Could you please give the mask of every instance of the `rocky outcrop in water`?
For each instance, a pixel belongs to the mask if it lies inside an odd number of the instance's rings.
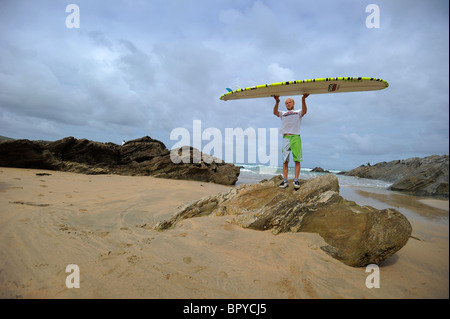
[[[412,231],[412,227],[404,215],[394,209],[386,209],[380,210],[367,206],[362,207],[353,202],[346,200],[339,195],[339,186],[338,179],[332,174],[327,174],[316,178],[302,181],[300,189],[296,191],[291,186],[284,190],[278,187],[282,176],[275,177],[268,181],[250,185],[242,185],[232,189],[228,192],[204,198],[187,204],[174,213],[171,219],[162,221],[155,226],[156,230],[162,231],[173,227],[183,219],[208,215],[220,216],[225,215],[230,215],[230,222],[246,228],[264,231],[269,229],[275,234],[282,232],[310,232],[317,233],[325,240],[328,245],[320,248],[326,253],[348,265],[358,267],[373,263],[378,263],[390,257],[407,243]]]
[[[416,157],[403,160],[397,160],[389,162],[383,162],[372,165],[363,165],[345,173],[344,175],[365,178],[381,180],[394,183],[390,186],[390,190],[400,191],[419,196],[429,196],[449,198],[449,155],[434,155],[423,158]]]
[[[183,154],[181,149],[173,151],[182,158],[186,159],[177,164],[172,161],[170,152],[161,141],[146,137],[130,141],[121,146],[113,143],[103,143],[70,137],[52,142],[23,140],[10,140],[0,141],[0,166],[11,167],[46,169],[91,174],[148,175],[165,178],[202,181],[228,185],[234,185],[238,179],[240,168],[232,164],[225,163],[219,159],[201,153],[195,149],[189,147]],[[196,155],[200,156],[197,162],[193,160]]]

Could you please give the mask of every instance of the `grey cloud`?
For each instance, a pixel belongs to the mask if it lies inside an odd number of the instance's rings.
[[[389,82],[390,88],[379,92],[314,96],[308,98],[308,113],[303,122],[304,158],[305,167],[322,163],[333,164],[333,168],[357,166],[368,161],[434,153],[448,153],[448,1],[377,1],[381,14],[381,29],[368,29],[365,25],[367,4],[360,1],[308,1],[284,0],[278,2],[262,1],[216,2],[142,1],[138,2],[78,1],[81,12],[81,28],[77,30],[64,27],[65,5],[51,1],[1,1],[0,9],[0,136],[56,139],[71,135],[103,141],[129,139],[147,135],[160,139],[170,147],[174,142],[169,140],[171,129],[185,127],[191,130],[193,119],[201,120],[203,128],[215,127],[224,132],[225,127],[279,128],[279,120],[272,115],[273,99],[260,99],[222,102],[218,99],[227,89],[281,81],[337,76],[370,76],[383,78]]]

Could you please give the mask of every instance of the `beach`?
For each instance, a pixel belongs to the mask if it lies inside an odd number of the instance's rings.
[[[0,298],[43,298],[47,299],[72,298],[233,299],[301,299],[410,299],[449,298],[449,243],[448,200],[422,198],[386,191],[360,187],[341,187],[340,195],[362,206],[367,205],[378,208],[391,207],[397,209],[407,217],[413,228],[412,236],[404,247],[390,258],[379,264],[380,288],[368,288],[365,281],[370,274],[365,268],[350,267],[331,257],[319,248],[326,243],[317,233],[282,233],[275,236],[272,232],[245,229],[231,223],[229,216],[206,216],[183,220],[173,228],[163,232],[154,231],[153,227],[160,221],[171,217],[178,207],[190,201],[229,190],[234,187],[202,182],[164,179],[145,176],[90,175],[44,170],[0,167]],[[80,288],[69,288],[65,282],[72,272],[66,270],[67,265],[78,265]]]

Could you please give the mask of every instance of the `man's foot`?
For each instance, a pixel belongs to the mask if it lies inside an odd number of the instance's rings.
[[[283,180],[279,186],[280,188],[284,188],[288,187],[288,182],[284,180]]]
[[[295,189],[299,189],[300,188],[300,184],[298,180],[294,180],[293,184]]]

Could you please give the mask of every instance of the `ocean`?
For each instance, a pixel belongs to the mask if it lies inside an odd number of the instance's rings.
[[[264,179],[269,179],[277,175],[282,175],[282,167],[277,167],[264,165],[244,164],[234,164],[241,167],[240,174],[236,185],[245,184],[251,184],[258,183]],[[339,185],[345,187],[356,187],[369,188],[382,189],[386,190],[392,183],[384,181],[361,178],[357,177],[340,175],[338,170],[324,169],[336,175],[339,181]],[[312,168],[301,168],[299,179],[305,179],[305,180],[317,177],[327,173],[312,172]],[[294,177],[294,167],[289,167],[288,178],[291,179]]]

